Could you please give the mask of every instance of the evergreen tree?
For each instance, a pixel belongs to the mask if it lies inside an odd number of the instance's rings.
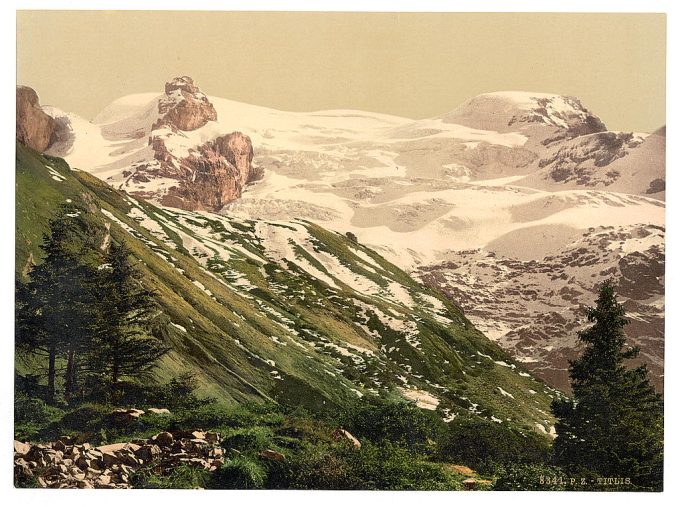
[[[63,205],[49,223],[49,231],[43,238],[44,261],[33,268],[30,273],[30,279],[26,284],[18,283],[16,309],[17,330],[16,343],[20,350],[32,353],[41,353],[47,356],[47,401],[54,401],[56,388],[57,358],[62,357],[66,362],[64,381],[65,398],[69,401],[75,392],[78,374],[78,355],[90,348],[94,319],[91,303],[94,297],[96,274],[93,263],[99,255],[97,240],[101,235],[103,228],[85,218],[85,210],[72,205]]]
[[[150,335],[148,331],[153,317],[158,311],[152,292],[141,285],[139,273],[132,263],[129,249],[125,245],[112,242],[105,257],[105,263],[100,271],[99,282],[97,341],[90,360],[99,373],[108,377],[114,390],[121,377],[137,377],[146,373],[168,349],[161,341]]]
[[[587,346],[581,357],[570,363],[570,372],[573,400],[555,400],[551,408],[558,421],[556,425],[557,436],[553,449],[555,463],[574,470],[589,470],[603,477],[631,478],[630,489],[647,490],[661,490],[663,481],[663,400],[650,383],[646,366],[629,368],[625,362],[638,357],[639,348],[626,346],[626,338],[623,328],[628,323],[622,305],[617,302],[613,284],[608,280],[601,288],[596,306],[587,310],[588,321],[594,323],[591,327],[579,333],[579,339]]]

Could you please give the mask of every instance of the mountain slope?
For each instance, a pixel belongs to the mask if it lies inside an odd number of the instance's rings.
[[[111,104],[92,123],[72,116],[73,142],[53,145],[49,153],[64,155],[70,162],[127,192],[178,207],[189,207],[186,202],[163,201],[176,180],[154,172],[159,152],[148,141],[159,137],[170,160],[185,160],[191,153],[206,154],[205,144],[237,130],[252,140],[254,178],[244,181],[240,199],[202,199],[229,216],[249,220],[308,220],[330,230],[352,232],[364,244],[407,272],[447,271],[442,265],[467,262],[469,251],[481,252],[479,260],[491,254],[501,257],[509,285],[534,286],[531,261],[553,265],[553,259],[573,249],[586,258],[601,257],[600,272],[620,273],[618,256],[600,256],[598,228],[613,228],[627,239],[635,239],[636,231],[665,227],[665,129],[649,134],[612,132],[577,99],[561,95],[529,92],[498,92],[479,95],[450,112],[433,118],[417,120],[357,111],[342,110],[301,113],[285,112],[208,96],[217,116],[192,131],[154,129],[168,94],[144,94],[125,97]],[[457,298],[475,322],[517,358],[543,356],[546,362],[525,365],[566,389],[565,360],[578,352],[572,340],[578,330],[575,303],[550,296],[550,290],[537,290],[531,297],[505,299],[503,287],[496,293],[476,280],[496,280],[497,263],[481,260],[474,265],[475,276],[451,272],[441,289],[450,294],[468,294]],[[659,319],[663,318],[663,276],[653,304],[633,291],[624,299],[629,306],[639,308],[640,325],[631,326],[631,333],[653,361],[657,385],[661,384]],[[569,266],[569,278],[578,279],[582,292],[577,304],[590,304],[601,278],[584,266]],[[522,327],[531,324],[532,354],[514,345],[518,340],[500,330],[514,330],[515,322],[506,315],[523,314]],[[536,325],[537,307],[571,315],[557,334],[551,325]],[[626,278],[633,280],[657,276],[647,262],[628,265]],[[663,249],[654,254],[654,262],[663,263]],[[549,348],[565,354],[538,353]],[[430,284],[445,279],[438,276],[428,278]]]
[[[244,220],[232,217],[162,208],[127,196],[86,173],[73,171],[60,159],[42,156],[17,144],[17,277],[28,271],[29,259],[39,263],[39,237],[56,206],[68,199],[85,207],[109,227],[113,240],[126,242],[139,260],[144,285],[154,289],[163,312],[158,323],[159,333],[172,348],[155,373],[161,381],[186,370],[197,374],[203,391],[233,401],[272,399],[314,407],[346,404],[367,392],[413,399],[422,407],[436,410],[447,420],[464,411],[525,429],[546,432],[552,423],[548,405],[555,392],[525,372],[498,347],[486,339],[441,293],[428,289],[366,247],[303,220],[287,221]]]

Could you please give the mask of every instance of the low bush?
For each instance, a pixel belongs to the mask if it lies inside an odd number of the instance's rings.
[[[293,456],[287,462],[285,472],[275,477],[270,476],[268,487],[298,489],[351,490],[450,490],[459,489],[459,480],[439,464],[424,461],[423,457],[395,444],[384,442],[379,445],[368,443],[364,444],[361,449],[355,449],[340,445],[309,445],[302,451]]]
[[[497,491],[562,491],[566,489],[568,481],[563,470],[553,466],[534,464],[504,464],[496,467],[496,473],[497,477],[492,488]]]
[[[41,431],[47,426],[59,420],[63,415],[65,411],[47,404],[41,399],[17,396],[14,403],[15,429],[15,438],[19,440],[31,440],[37,438]]]
[[[402,445],[412,450],[424,450],[429,446],[429,442],[437,440],[445,428],[444,424],[435,413],[418,408],[414,403],[408,403],[400,401],[384,401],[373,398],[360,401],[355,407],[347,412],[343,418],[347,429],[354,435],[361,438],[366,438],[376,443],[389,442]]]
[[[446,433],[437,446],[437,457],[442,460],[466,465],[474,469],[484,471],[493,469],[493,464],[519,463],[524,464],[534,464],[547,463],[550,457],[550,444],[547,439],[529,431],[524,435],[501,424],[477,418],[457,418],[449,425]]]
[[[267,472],[260,462],[255,458],[243,456],[239,456],[227,462],[213,473],[209,483],[210,489],[260,489],[264,487],[267,479]]]
[[[270,428],[264,427],[252,427],[254,428],[235,429],[226,434],[221,445],[226,449],[235,449],[241,452],[259,452],[271,446],[273,434]]]

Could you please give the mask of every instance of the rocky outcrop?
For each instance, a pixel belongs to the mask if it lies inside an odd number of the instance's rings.
[[[152,127],[152,131],[166,126],[173,130],[192,131],[204,126],[209,121],[217,121],[217,114],[215,108],[194,83],[192,78],[182,75],[165,84],[165,96],[159,100],[158,111],[161,116]]]
[[[65,436],[49,444],[33,444],[14,441],[14,469],[15,485],[21,486],[34,479],[38,486],[45,488],[74,488],[87,489],[96,488],[117,489],[133,487],[132,474],[142,468],[153,467],[155,474],[166,475],[180,465],[196,467],[212,471],[224,464],[224,450],[219,444],[221,437],[220,433],[197,431],[179,431],[172,433],[164,432],[150,438],[95,447],[88,443],[77,443],[77,439]]]
[[[16,139],[23,144],[32,148],[39,152],[43,152],[48,148],[55,138],[57,130],[57,125],[54,119],[45,113],[40,105],[38,95],[32,88],[25,86],[17,86],[16,91]]]
[[[166,176],[175,177],[179,176],[179,186],[170,188],[161,201],[165,205],[191,210],[203,210],[218,211],[228,203],[240,197],[246,184],[260,177],[260,173],[252,167],[253,150],[250,138],[239,131],[216,138],[194,149],[189,156],[178,160],[173,160],[172,155],[166,150],[162,139],[156,139],[153,144],[157,159],[168,166]]]
[[[217,119],[215,108],[189,77],[183,76],[166,83],[165,94],[158,104],[160,117],[153,125],[148,140],[153,156],[153,160],[133,165],[124,174],[129,193],[154,200],[168,206],[189,210],[219,211],[228,203],[240,197],[246,184],[261,177],[261,172],[253,167],[253,147],[249,137],[239,132],[234,132],[218,136],[207,142],[194,146],[187,142],[187,132],[198,129]],[[160,190],[153,182],[158,179],[177,180],[177,185],[171,183]]]

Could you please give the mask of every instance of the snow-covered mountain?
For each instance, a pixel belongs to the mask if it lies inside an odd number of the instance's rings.
[[[544,358],[527,366],[564,388],[564,362],[574,354],[578,306],[593,303],[593,292],[606,273],[622,280],[646,279],[653,272],[658,287],[652,296],[635,292],[622,293],[628,304],[636,307],[631,333],[649,357],[659,355],[659,319],[663,319],[663,278],[646,263],[620,265],[626,257],[648,251],[632,241],[631,251],[614,253],[599,240],[602,231],[616,231],[617,241],[634,240],[641,230],[652,230],[663,247],[665,171],[665,129],[652,134],[609,132],[603,122],[574,98],[555,94],[520,92],[501,92],[479,95],[448,113],[429,119],[417,120],[360,111],[338,110],[303,113],[284,112],[203,95],[190,80],[181,77],[168,83],[165,93],[127,96],[109,105],[91,123],[50,107],[48,113],[69,126],[70,134],[49,148],[48,154],[62,156],[73,166],[86,171],[127,192],[168,206],[219,211],[247,219],[286,220],[305,219],[335,231],[354,233],[358,239],[400,267],[423,275],[436,271],[443,275],[426,277],[458,298],[476,325],[486,329],[516,357]],[[567,289],[577,280],[580,288],[569,300],[554,296],[550,274],[534,282],[535,263],[548,273],[560,273]],[[557,314],[569,313],[566,324],[558,330],[543,318],[547,309]],[[518,326],[531,326],[532,340],[520,340]],[[238,147],[223,148],[236,132],[243,136]],[[575,255],[575,264],[563,269],[562,256]],[[654,250],[654,262],[663,264],[663,248]],[[522,288],[536,284],[543,288],[526,295]],[[508,317],[511,313],[527,316],[520,322]],[[579,259],[593,259],[587,270]],[[560,350],[560,358],[552,360],[551,350]]]

